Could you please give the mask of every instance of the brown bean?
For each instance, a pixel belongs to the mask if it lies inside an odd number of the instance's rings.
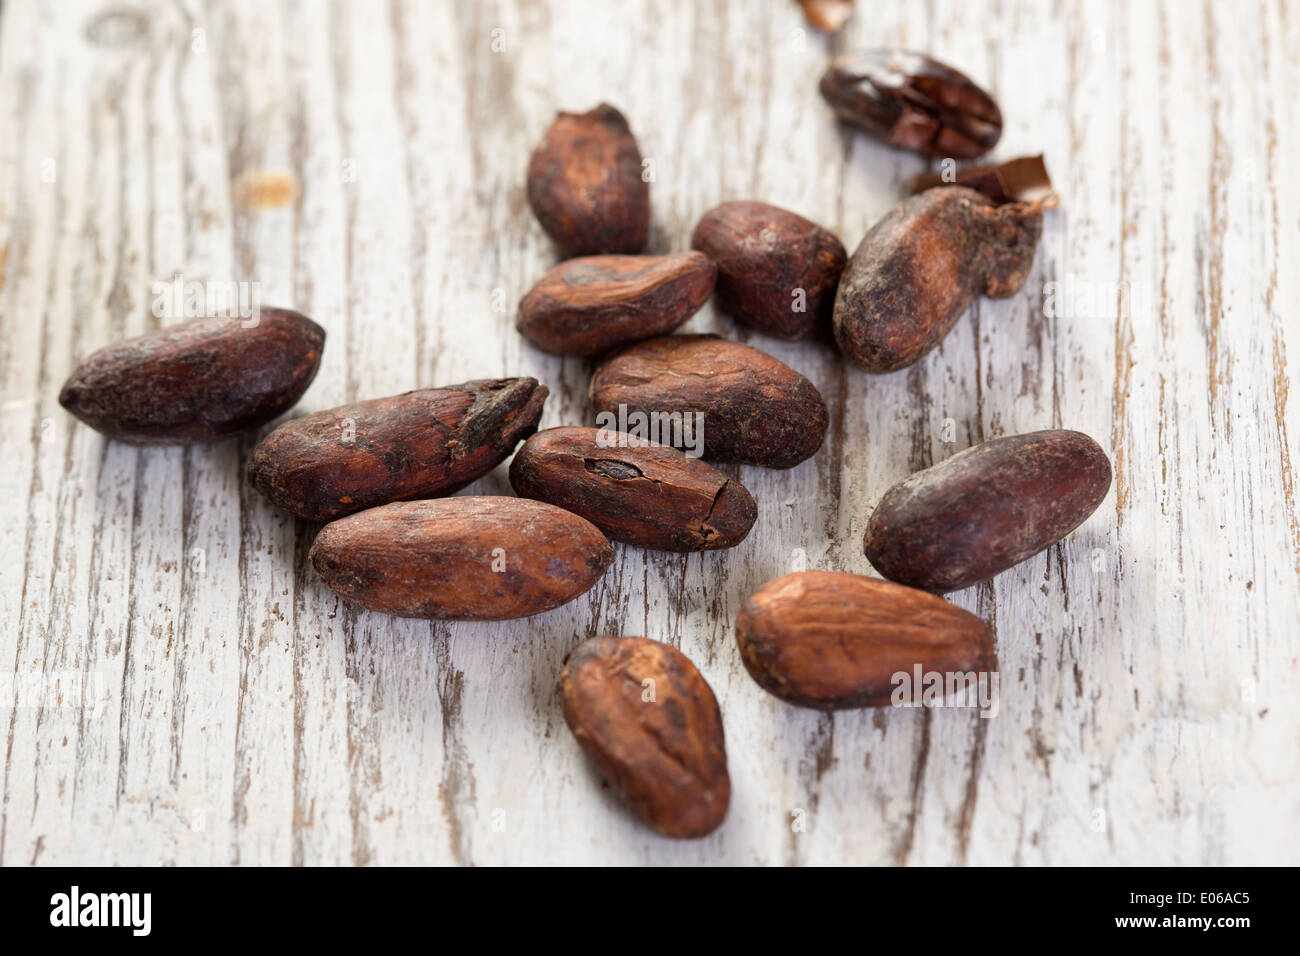
[[[372,610],[401,616],[450,620],[501,620],[531,616],[568,603],[591,588],[612,562],[613,549],[598,529],[581,517],[542,502],[516,498],[467,496],[384,505],[336,520],[322,528],[310,551],[310,562],[326,584],[346,600]]]
[[[312,382],[319,366],[326,332],[309,318],[291,310],[263,308],[256,320],[233,317],[199,318],[161,329],[99,350],[83,360],[62,387],[59,404],[83,422],[111,438],[132,443],[184,444],[222,439],[269,422],[293,406]]]
[[[1086,434],[1065,430],[1049,430],[995,439],[972,447],[928,469],[916,473],[886,491],[869,520],[865,537],[865,552],[874,567],[887,578],[928,591],[951,591],[971,586],[1017,564],[1062,539],[1084,522],[1105,498],[1111,483],[1112,469],[1104,450]]]
[[[673,647],[644,638],[603,636],[586,641],[569,653],[559,684],[565,719],[582,749],[631,810],[662,836],[695,839],[712,833],[724,820],[731,796],[721,715],[714,693],[691,661]]]
[[[490,471],[514,450],[517,443],[535,431],[548,390],[531,377],[476,381],[349,404],[289,421],[266,436],[253,450],[248,471],[251,484],[275,506],[310,520],[328,520],[393,501],[449,495]]]
[[[997,669],[990,630],[976,616],[928,593],[861,575],[838,572],[808,571],[789,574],[766,583],[745,602],[736,620],[736,636],[743,663],[756,682],[778,698],[794,705],[827,710],[889,705],[901,683],[898,674],[911,679],[919,666],[923,674],[976,675]]]
[[[616,108],[602,103],[585,114],[561,112],[531,155],[527,175],[527,200],[543,228],[566,256],[640,252],[645,245],[650,223],[649,186],[643,177],[641,152],[624,116]]]
[[[673,331],[701,308],[715,288],[716,265],[699,251],[659,256],[591,256],[568,260],[546,274],[520,302],[517,329],[537,347],[554,354],[590,357],[601,355],[616,347]]]
[[[894,49],[879,49],[835,57],[820,81],[820,91],[843,121],[866,130],[891,145],[931,156],[969,159],[983,155],[999,141],[1003,119],[995,101],[964,74],[926,55]]]
[[[679,444],[654,433],[657,422],[702,423],[703,458],[716,461],[737,462],[780,468],[791,467],[813,455],[824,441],[828,420],[826,405],[812,382],[769,355],[746,345],[706,335],[675,335],[644,341],[614,354],[597,368],[591,380],[590,394],[599,426],[627,432],[665,444]],[[651,431],[633,430],[633,420]]]
[[[870,230],[852,257],[840,281],[833,317],[836,341],[846,357],[869,372],[885,373],[906,367],[939,344],[978,294],[1002,299],[1020,291],[1029,273],[1042,229],[1040,206],[1020,203],[996,205],[985,196],[961,186],[930,189],[901,203]]]
[[[577,427],[562,427],[539,432],[523,444],[510,465],[510,481],[518,495],[546,501],[589,519],[610,538],[652,548],[683,552],[730,548],[743,541],[757,517],[756,503],[740,482],[678,450],[612,431]]]
[[[742,324],[783,339],[804,339],[813,336],[820,327],[829,329],[837,284],[847,261],[846,249],[834,234],[797,214],[763,202],[737,201],[724,203],[704,214],[694,231],[691,245],[717,262],[718,275],[716,292],[720,309]]]

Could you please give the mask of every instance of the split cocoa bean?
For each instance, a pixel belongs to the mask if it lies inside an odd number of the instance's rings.
[[[603,777],[635,814],[662,836],[697,839],[714,831],[725,818],[731,794],[721,713],[711,688],[690,660],[671,646],[643,638],[602,636],[585,642],[569,653],[559,683],[565,719],[578,742]]]
[[[475,381],[349,404],[289,421],[266,436],[252,451],[248,472],[251,485],[276,506],[308,520],[325,521],[394,501],[449,495],[490,471],[514,450],[519,442],[535,431],[549,390],[531,377]]]
[[[654,429],[675,422],[685,428],[702,428],[702,436],[696,434],[705,459],[781,468],[791,467],[813,455],[824,442],[829,416],[822,396],[808,379],[764,352],[743,344],[708,335],[674,335],[648,340],[621,350],[603,362],[591,377],[590,394],[599,425],[668,444]],[[632,425],[651,429],[634,431]]]
[[[399,616],[461,621],[513,619],[535,615],[567,603],[590,589],[613,561],[613,549],[602,533],[587,520],[544,502],[508,497],[469,496],[389,504],[335,520],[323,528],[310,549],[310,562],[327,585],[347,601],[369,609]]]
[[[320,362],[326,332],[309,318],[291,310],[266,308],[255,319],[234,317],[199,318],[161,329],[103,348],[83,360],[62,387],[58,401],[71,414],[108,437],[131,443],[184,444],[222,439],[266,424],[295,405],[314,378]]]
[[[864,544],[869,561],[884,577],[913,587],[942,592],[968,587],[1002,572],[1059,541],[1083,523],[1106,498],[1113,474],[1107,455],[1091,437],[1072,430],[1047,430],[991,440],[966,450],[891,487],[881,499],[868,523]]]
[[[560,112],[530,157],[526,187],[527,199],[540,224],[566,257],[618,253],[638,253],[644,248],[650,225],[649,183],[643,178],[642,155],[625,118],[616,108],[603,103],[585,113]]]
[[[899,204],[870,230],[854,253],[840,281],[833,314],[834,336],[844,356],[871,373],[884,373],[904,368],[938,345],[978,294],[1001,299],[1019,292],[1028,277],[1042,229],[1041,206],[1029,203],[996,204],[980,193],[958,185],[928,190]]]
[[[568,260],[546,274],[521,301],[516,328],[535,345],[552,354],[591,357],[602,355],[619,346],[671,332],[699,311],[714,290],[717,267],[700,251],[659,256],[591,256]]]
[[[968,159],[983,155],[999,141],[1002,130],[1002,116],[994,99],[961,72],[926,55],[894,49],[878,49],[834,58],[820,81],[820,92],[843,121],[867,131],[893,146],[936,157]]]
[[[610,538],[650,548],[684,552],[730,548],[740,543],[749,532],[758,514],[754,499],[738,481],[676,449],[617,432],[595,428],[561,427],[540,432],[525,442],[511,462],[510,481],[518,495],[549,502],[588,519]]]
[[[773,695],[793,705],[828,710],[889,705],[901,673],[911,679],[918,666],[924,674],[976,675],[997,669],[990,629],[974,615],[933,595],[901,585],[843,572],[808,571],[789,574],[766,583],[745,602],[735,622],[736,636],[743,663],[756,682]]]
[[[758,201],[735,201],[721,204],[703,215],[692,235],[692,245],[717,263],[717,299],[721,310],[745,325],[776,337],[794,340],[812,337],[820,326],[828,329],[837,285],[847,260],[846,250],[836,235],[795,213]]]

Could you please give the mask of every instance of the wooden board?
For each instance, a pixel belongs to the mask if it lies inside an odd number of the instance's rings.
[[[1300,8],[1285,0],[1233,3],[950,0],[866,5],[835,41],[808,31],[792,2],[687,2],[97,3],[4,3],[0,95],[0,435],[0,682],[3,753],[0,864],[794,863],[949,864],[1300,863],[1300,526],[1294,485],[1300,410],[1291,388],[1300,335],[1300,196],[1292,160],[1300,151]],[[929,51],[987,84],[1008,121],[997,157],[1044,151],[1061,193],[1025,291],[1007,301],[979,301],[934,354],[904,372],[877,378],[846,368],[828,348],[753,337],[707,307],[686,327],[749,340],[815,380],[833,412],[830,437],[816,458],[788,472],[736,470],[761,505],[755,532],[734,552],[685,557],[622,547],[604,581],[577,603],[525,622],[444,625],[393,619],[342,606],[305,565],[312,530],[273,510],[244,484],[240,470],[256,437],[204,447],[140,449],[106,441],[57,407],[59,384],[87,351],[155,326],[155,282],[258,282],[263,303],[296,306],[329,329],[323,366],[299,413],[420,386],[511,374],[536,375],[553,390],[542,424],[590,422],[587,363],[543,356],[514,333],[514,304],[556,257],[523,200],[526,156],[558,108],[585,109],[605,99],[625,110],[655,171],[653,251],[683,250],[698,215],[725,198],[761,197],[828,225],[852,248],[924,162],[838,128],[815,86],[831,52],[891,43]],[[1069,540],[954,600],[994,625],[1001,665],[1000,710],[878,710],[827,715],[787,707],[758,689],[741,667],[731,626],[741,601],[767,579],[801,566],[869,572],[860,537],[875,501],[898,479],[983,439],[1056,425],[1089,432],[1113,455],[1116,483],[1104,506]],[[702,668],[724,711],[734,795],[725,826],[702,842],[666,842],[630,819],[584,761],[564,725],[553,686],[567,650],[600,632],[646,635],[678,646]],[[501,468],[468,491],[510,493]]]

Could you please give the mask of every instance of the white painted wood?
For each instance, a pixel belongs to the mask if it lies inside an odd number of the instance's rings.
[[[833,42],[806,29],[793,2],[166,3],[6,2],[0,56],[0,438],[0,617],[1,731],[0,864],[791,863],[1300,863],[1300,531],[1294,471],[1300,423],[1289,364],[1300,345],[1300,197],[1291,159],[1300,153],[1300,9],[1286,0],[1231,4],[938,0],[865,6]],[[391,619],[342,606],[305,566],[313,529],[275,512],[241,481],[253,437],[209,447],[141,450],[107,442],[57,408],[58,386],[85,352],[152,327],[152,283],[173,277],[260,282],[265,301],[300,307],[329,329],[323,367],[300,412],[410,388],[506,374],[534,374],[552,389],[543,424],[588,421],[586,363],[541,355],[513,332],[513,304],[555,259],[522,196],[526,156],[556,110],[612,101],[626,112],[655,171],[653,249],[684,249],[697,216],[723,198],[762,197],[836,228],[851,248],[923,162],[836,127],[815,86],[831,51],[892,43],[928,50],[988,83],[1008,118],[998,156],[1044,151],[1062,193],[1023,294],[977,304],[935,353],[905,372],[875,378],[844,367],[828,347],[753,337],[708,307],[687,326],[747,339],[813,378],[832,407],[832,432],[817,458],[788,472],[736,471],[761,504],[755,532],[733,553],[683,557],[626,548],[588,597],[528,622],[444,625]],[[957,710],[818,713],[790,708],[761,692],[741,667],[730,628],[740,602],[763,582],[798,565],[869,572],[860,537],[873,504],[895,480],[983,439],[1054,425],[1088,431],[1113,453],[1117,484],[1100,511],[1070,539],[955,600],[995,626],[1003,685],[995,719]],[[702,668],[723,706],[735,796],[727,823],[703,842],[665,842],[635,823],[600,784],[565,729],[553,687],[567,649],[598,632],[642,634],[678,645]],[[242,176],[283,171],[296,189],[285,206],[250,210],[236,200]],[[1045,315],[1044,283],[1073,282],[1095,300],[1081,311]],[[509,493],[502,468],[469,490]]]

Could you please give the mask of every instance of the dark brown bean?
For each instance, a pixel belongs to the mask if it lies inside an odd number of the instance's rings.
[[[568,260],[546,274],[520,302],[517,329],[536,346],[554,354],[594,357],[622,345],[671,332],[695,314],[713,292],[717,269],[713,262],[699,251],[659,256],[591,256]]]
[[[897,674],[912,678],[918,666],[923,674],[977,675],[997,669],[990,630],[976,616],[928,593],[860,575],[838,572],[810,571],[789,574],[768,582],[745,602],[736,620],[737,641],[745,667],[760,687],[794,705],[828,710],[889,705],[899,684]]]
[[[963,186],[979,192],[998,204],[1017,202],[1038,204],[1039,208],[1052,208],[1060,201],[1053,188],[1042,154],[1034,156],[1027,156],[992,164],[962,167],[953,171],[930,171],[915,176],[909,184],[909,190],[914,194],[933,188],[952,185]]]
[[[507,497],[467,496],[384,505],[337,520],[323,527],[310,550],[310,562],[327,585],[346,600],[369,609],[400,616],[449,620],[499,620],[526,617],[566,604],[591,588],[612,562],[613,549],[600,531],[583,518],[543,502]]]
[[[563,427],[542,431],[530,438],[511,461],[510,480],[517,494],[549,502],[588,519],[612,539],[657,549],[687,552],[731,548],[745,539],[757,516],[756,502],[740,483],[708,465],[673,448],[612,431],[577,427]]]
[[[835,57],[821,79],[820,91],[842,120],[868,131],[891,145],[931,156],[969,159],[983,155],[999,141],[1003,119],[995,101],[964,74],[926,55],[894,49],[880,49]]]
[[[724,819],[731,796],[721,715],[714,693],[691,661],[673,647],[644,638],[603,636],[586,641],[569,653],[559,684],[565,719],[582,749],[631,810],[661,835],[676,838],[700,838],[714,831]]]
[[[132,443],[184,444],[222,439],[265,424],[291,408],[310,385],[318,369],[325,336],[324,330],[309,318],[291,310],[263,308],[256,320],[233,317],[200,318],[174,325],[101,349],[82,361],[63,386],[58,402],[84,423],[111,438]]]
[[[978,294],[1001,299],[1017,293],[1027,280],[1042,229],[1042,214],[1038,205],[1017,203],[997,205],[983,195],[960,186],[928,190],[899,204],[870,230],[854,254],[839,283],[833,318],[836,341],[847,358],[871,373],[885,373],[908,366],[939,344]]]
[[[641,342],[614,354],[597,368],[591,380],[590,395],[600,427],[626,432],[665,444],[680,444],[656,432],[655,422],[702,423],[703,458],[779,468],[790,468],[814,454],[824,441],[828,420],[825,402],[810,381],[771,356],[749,346],[707,335],[672,335]]]
[[[989,578],[1056,543],[1084,522],[1103,501],[1111,485],[1112,469],[1104,450],[1086,434],[1065,430],[1050,430],[993,439],[964,451],[895,485],[883,496],[868,523],[864,544],[867,557],[881,575],[904,584],[933,591],[959,590]]]
[[[439,497],[451,494],[493,469],[536,429],[549,390],[531,377],[476,381],[349,404],[289,421],[266,436],[253,450],[248,469],[250,484],[276,506],[308,520],[329,520],[392,501]]]
[[[527,175],[527,199],[542,226],[566,256],[640,252],[645,245],[650,223],[649,186],[643,177],[641,152],[624,116],[616,108],[602,103],[585,114],[561,112],[531,155]]]
[[[694,231],[691,245],[718,263],[717,296],[720,309],[743,324],[784,339],[804,339],[813,336],[819,327],[829,329],[836,287],[847,260],[846,249],[833,233],[794,213],[756,200],[724,203],[704,214]]]

